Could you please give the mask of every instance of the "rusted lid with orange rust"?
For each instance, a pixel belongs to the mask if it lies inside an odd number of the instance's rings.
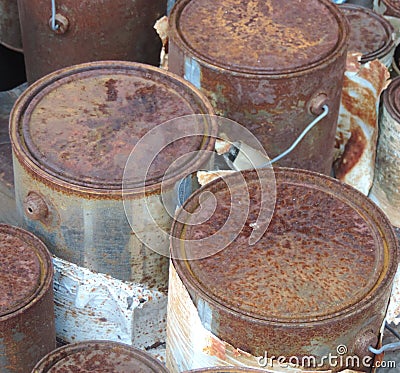
[[[385,90],[382,95],[382,102],[384,106],[389,112],[391,117],[396,121],[400,123],[400,75],[392,80],[388,86]]]
[[[343,12],[350,24],[350,34],[348,52],[358,52],[362,53],[362,57],[361,62],[367,62],[377,58],[381,58],[393,51],[395,44],[393,40],[393,36],[394,30],[392,25],[382,16],[370,9],[364,7],[348,4],[339,5],[340,10]]]
[[[33,370],[34,373],[62,373],[66,372],[83,373],[89,372],[108,373],[132,373],[136,372],[149,373],[166,373],[168,372],[162,364],[150,355],[131,346],[115,342],[107,341],[87,341],[78,343],[67,345],[57,349],[47,355],[37,364]]]
[[[277,195],[275,210],[270,224],[260,240],[254,246],[249,245],[249,239],[259,212],[262,198],[268,198],[267,193],[262,196],[257,174],[254,170],[244,172],[251,200],[246,222],[237,237],[233,237],[228,245],[216,254],[199,260],[185,260],[185,256],[190,248],[190,240],[201,240],[214,234],[217,243],[218,232],[227,221],[232,204],[231,199],[243,207],[243,213],[247,213],[243,190],[235,190],[236,175],[226,177],[230,185],[229,190],[223,180],[217,179],[192,195],[183,207],[186,211],[195,212],[206,209],[206,198],[216,198],[217,205],[212,216],[202,224],[190,225],[192,217],[185,217],[185,223],[174,223],[171,235],[183,239],[179,245],[172,244],[172,255],[181,259],[173,259],[176,270],[194,299],[204,299],[216,309],[222,308],[259,320],[293,323],[325,320],[346,313],[359,307],[378,293],[380,288],[393,279],[398,263],[397,243],[391,226],[385,215],[366,197],[354,189],[331,178],[310,171],[275,168]]]
[[[43,284],[45,278],[52,271],[50,255],[45,246],[38,238],[25,230],[0,223],[0,319],[22,308],[31,302],[39,292]]]
[[[110,61],[84,64],[63,69],[49,75],[29,87],[20,98],[11,115],[11,136],[14,151],[24,164],[28,161],[37,172],[44,172],[54,178],[55,182],[62,181],[82,187],[115,191],[121,190],[124,168],[130,154],[140,139],[149,131],[158,125],[177,117],[195,114],[213,114],[213,109],[204,96],[184,80],[158,68],[131,62]],[[210,130],[204,123],[203,136],[189,137],[179,140],[168,146],[156,157],[147,175],[147,184],[154,184],[162,180],[164,173],[175,159],[184,154],[194,151],[213,148],[213,141],[209,138]],[[141,183],[133,173],[126,181],[126,185],[135,188],[136,183]],[[143,165],[149,162],[149,154],[143,153]],[[192,162],[199,162],[195,155]],[[177,130],[171,125],[170,132]]]
[[[189,51],[197,58],[213,65],[230,70],[253,73],[282,74],[305,70],[333,59],[338,53],[342,54],[347,42],[348,32],[346,20],[334,4],[329,0],[313,0],[293,1],[286,5],[280,0],[245,0],[239,2],[235,0],[183,0],[176,4],[170,15],[171,38],[180,43],[181,48]]]

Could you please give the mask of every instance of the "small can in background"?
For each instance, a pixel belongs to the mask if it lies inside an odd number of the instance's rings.
[[[0,312],[0,372],[5,373],[26,373],[45,355],[56,347],[56,342],[54,320],[53,290],[53,269],[51,257],[45,245],[34,235],[24,230],[8,225],[0,224]]]

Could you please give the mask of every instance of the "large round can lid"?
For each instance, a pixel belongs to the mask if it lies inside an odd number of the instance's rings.
[[[279,0],[245,0],[239,2],[235,0],[185,0],[177,3],[171,13],[171,29],[173,39],[178,38],[184,47],[200,59],[223,68],[245,72],[260,72],[268,74],[278,74],[307,69],[326,60],[333,59],[335,54],[344,47],[347,39],[347,24],[342,14],[330,0],[311,0],[293,1],[287,4]]]
[[[350,34],[348,52],[358,52],[362,53],[362,62],[370,61],[376,58],[382,58],[392,50],[395,46],[392,35],[394,30],[391,24],[382,16],[370,9],[355,5],[345,4],[340,6],[340,10],[344,13],[350,25]]]
[[[20,309],[29,304],[40,290],[47,272],[51,271],[51,258],[44,244],[37,238],[27,231],[14,227],[8,225],[0,224],[0,295],[0,318],[10,314]]]
[[[111,61],[84,64],[60,70],[45,77],[28,88],[21,97],[14,108],[11,118],[11,135],[14,151],[23,157],[23,164],[28,159],[37,172],[43,172],[59,180],[82,187],[121,191],[124,168],[130,154],[140,139],[149,131],[158,125],[178,117],[195,114],[213,114],[212,107],[201,93],[182,79],[158,68],[129,62]],[[165,147],[153,161],[147,175],[147,183],[151,185],[160,182],[165,172],[174,160],[185,154],[210,147],[210,129],[202,121],[204,136],[197,136],[183,138]],[[125,185],[133,188],[144,181],[131,174]],[[148,155],[143,153],[143,160],[147,161]],[[176,131],[172,124],[170,131]],[[199,160],[194,156],[193,162]]]
[[[32,371],[36,373],[84,373],[88,372],[109,373],[132,373],[136,372],[149,373],[167,373],[166,368],[159,362],[148,354],[128,345],[109,341],[86,341],[78,343],[67,345],[57,349],[45,356],[36,366]]]
[[[249,245],[249,237],[259,212],[263,197],[257,173],[252,171],[243,173],[251,196],[246,223],[236,238],[232,238],[231,243],[218,253],[199,260],[185,260],[185,256],[190,248],[190,240],[201,240],[214,234],[227,222],[227,216],[233,202],[242,206],[245,214],[247,207],[242,197],[243,191],[235,191],[234,182],[230,178],[229,191],[222,179],[216,180],[193,194],[183,207],[195,216],[200,208],[206,209],[208,197],[217,201],[215,213],[203,224],[191,225],[190,218],[186,218],[185,223],[175,223],[171,234],[182,239],[181,244],[172,247],[174,259],[175,268],[193,297],[205,299],[216,307],[225,307],[231,311],[259,319],[291,323],[326,319],[346,312],[369,300],[382,284],[394,275],[397,264],[397,246],[393,231],[387,219],[381,211],[363,195],[352,188],[328,177],[307,171],[275,168],[277,195],[276,206],[269,226],[259,241],[253,245]]]

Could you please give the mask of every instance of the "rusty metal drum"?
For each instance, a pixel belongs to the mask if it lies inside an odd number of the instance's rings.
[[[19,52],[22,52],[22,46],[20,26],[17,0],[0,0],[0,43],[6,47]]]
[[[400,174],[397,166],[399,161],[399,149],[400,139],[399,135],[400,125],[400,77],[396,77],[389,85],[387,89],[383,92],[381,112],[379,119],[379,123],[380,133],[377,146],[377,150],[374,179],[371,191],[369,196],[387,215],[395,227],[400,228],[400,216],[399,212],[400,204],[400,195],[399,191],[400,183]]]
[[[44,240],[52,253],[65,260],[94,271],[110,275],[115,278],[142,284],[152,288],[165,289],[168,276],[168,259],[144,245],[129,225],[123,202],[128,201],[133,219],[143,222],[143,232],[148,228],[141,212],[147,205],[152,207],[158,225],[168,232],[173,219],[166,211],[160,198],[163,175],[174,159],[191,151],[213,149],[212,128],[205,122],[202,128],[204,135],[173,144],[158,156],[150,169],[144,195],[142,183],[134,174],[128,175],[123,194],[122,181],[128,157],[142,136],[161,123],[177,117],[193,114],[213,114],[213,109],[204,96],[184,80],[158,68],[132,62],[110,61],[78,65],[55,72],[32,85],[20,96],[12,111],[10,134],[13,148],[15,189],[17,209],[25,226]],[[209,154],[198,155],[166,177],[164,193],[174,195],[175,185],[191,169],[208,161]],[[159,249],[164,246],[168,254],[168,237],[164,242],[150,231],[154,245]]]
[[[82,373],[90,371],[96,372],[131,373],[141,372],[142,373],[167,373],[166,368],[157,360],[145,352],[121,343],[106,341],[85,341],[64,346],[57,349],[45,356],[33,369],[31,373],[58,373],[71,372]]]
[[[0,372],[5,373],[25,373],[33,368],[37,361],[56,347],[56,343],[54,323],[53,286],[53,270],[51,257],[45,245],[34,235],[24,230],[8,225],[0,224],[0,289],[1,293],[0,308]]]
[[[280,161],[279,165],[308,169],[329,174],[331,169],[335,133],[346,57],[348,37],[348,26],[344,17],[330,0],[310,0],[292,3],[284,8],[279,0],[258,1],[254,0],[237,1],[231,0],[218,1],[208,0],[184,0],[176,3],[170,15],[169,70],[184,77],[207,95],[218,114],[234,120],[248,128],[260,141],[272,159],[287,149],[322,110],[324,104],[328,105],[330,112],[299,145],[291,154]]]
[[[30,83],[51,72],[61,68],[81,63],[102,60],[123,60],[140,62],[159,66],[159,59],[161,48],[161,42],[153,27],[157,19],[166,13],[166,0],[154,0],[150,1],[142,0],[115,0],[78,2],[71,0],[61,0],[49,1],[37,0],[29,1],[19,0],[18,4],[26,65],[28,81]]]
[[[365,371],[370,368],[362,366],[362,359],[367,358],[372,362],[372,355],[367,347],[376,346],[385,315],[398,262],[398,246],[391,224],[384,214],[373,202],[353,188],[327,176],[304,170],[281,168],[275,168],[277,194],[275,210],[270,224],[259,241],[253,245],[249,245],[249,237],[263,202],[261,188],[266,179],[259,176],[255,170],[238,173],[215,180],[195,192],[183,206],[172,228],[171,246],[173,267],[182,282],[198,312],[203,328],[212,333],[212,345],[208,350],[201,346],[193,352],[209,362],[217,358],[229,365],[228,352],[230,358],[249,360],[248,353],[253,356],[255,367],[259,367],[256,357],[270,356],[282,356],[292,362],[295,356],[300,362],[303,357],[313,356],[319,369],[331,369],[337,371],[353,367]],[[220,228],[227,223],[229,211],[238,206],[245,206],[243,187],[239,182],[243,176],[248,187],[250,202],[243,210],[247,217],[238,236],[217,253],[194,260],[186,260],[198,242],[215,234],[213,242],[218,242]],[[180,352],[199,343],[188,341],[201,334],[186,330],[183,338],[176,343],[176,333],[186,316],[174,302],[182,295],[170,293],[170,301],[168,318],[167,365],[182,366]],[[215,210],[206,222],[192,225],[198,211],[207,209],[207,199],[216,201]],[[336,366],[330,366],[324,358],[330,354],[342,357]],[[352,358],[359,359],[360,367],[355,367]],[[203,251],[208,254],[210,247],[204,247]],[[184,362],[185,370],[193,369]],[[240,185],[241,191],[235,190],[235,185]]]
[[[348,52],[362,52],[361,63],[365,63],[378,58],[386,67],[390,67],[392,63],[394,51],[396,46],[394,40],[394,29],[390,22],[383,17],[372,10],[362,7],[354,5],[345,4],[340,6],[340,9],[345,15],[350,24],[350,32]]]

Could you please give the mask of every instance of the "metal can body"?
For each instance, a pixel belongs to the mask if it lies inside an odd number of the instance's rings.
[[[163,365],[146,353],[127,345],[115,342],[103,341],[86,341],[84,342],[71,344],[57,349],[44,357],[33,369],[31,373],[48,373],[46,372],[60,373],[68,371],[74,372],[95,371],[103,371],[119,373],[132,373],[136,372],[151,373],[166,373],[167,371]]]
[[[203,327],[222,341],[213,343],[219,348],[198,351],[208,363],[217,357],[219,362],[229,362],[225,357],[224,345],[229,344],[237,353],[237,361],[250,352],[256,365],[258,356],[283,356],[287,363],[292,358],[314,357],[318,369],[331,369],[337,371],[347,368],[368,371],[369,367],[362,364],[363,359],[373,360],[367,347],[376,345],[385,315],[398,262],[398,249],[395,235],[387,218],[367,197],[334,179],[303,170],[275,168],[277,186],[277,203],[271,223],[259,241],[253,245],[248,245],[249,227],[254,226],[255,205],[260,197],[256,171],[245,172],[244,177],[252,193],[248,217],[238,237],[218,253],[199,260],[187,260],[185,254],[191,252],[190,242],[195,237],[200,240],[222,226],[221,215],[217,213],[209,219],[207,227],[202,224],[189,229],[190,220],[174,223],[172,237],[186,240],[180,245],[172,238],[171,243],[174,267],[197,309]],[[227,190],[223,180],[215,180],[192,195],[184,206],[185,210],[194,213],[198,207],[198,196],[205,191],[210,192],[222,205],[226,205]],[[168,324],[175,319],[176,325],[184,325],[185,317],[174,304],[179,295],[170,293]],[[175,348],[166,355],[176,360],[171,365],[181,366],[179,347]],[[339,356],[338,364],[331,367],[325,357],[334,355]],[[236,194],[232,177],[226,178],[231,196]],[[192,347],[190,329],[182,345]],[[202,208],[208,203],[203,198]],[[169,340],[175,347],[178,342]],[[359,253],[353,256],[353,249]],[[361,366],[355,366],[357,359]]]
[[[395,227],[400,227],[400,217],[399,213],[400,199],[399,189],[400,181],[400,175],[397,167],[399,159],[399,132],[400,118],[398,113],[400,92],[400,77],[395,77],[383,93],[382,105],[379,120],[380,135],[378,140],[374,179],[371,191],[369,196],[386,214]]]
[[[20,0],[18,4],[23,44],[27,47],[24,50],[28,81],[30,83],[51,72],[61,68],[81,63],[102,60],[121,60],[134,61],[158,65],[161,46],[161,42],[153,26],[157,19],[166,13],[166,0],[154,0],[150,2],[143,0],[120,0],[92,1],[78,2],[69,0],[55,1],[56,23],[58,29],[54,32],[50,26],[52,14],[51,2],[43,1],[28,1]]]
[[[270,0],[263,4],[249,0],[242,3],[237,11],[231,11],[230,1],[224,1],[215,9],[214,3],[198,0],[185,0],[176,4],[171,13],[170,20],[169,69],[188,80],[207,95],[218,114],[234,120],[248,128],[261,142],[271,159],[286,150],[320,111],[322,104],[328,104],[331,113],[301,143],[291,154],[283,159],[279,164],[313,170],[329,174],[333,155],[333,147],[347,48],[347,24],[335,6],[329,1],[315,2],[311,1],[306,4],[291,4],[290,8],[282,7],[280,2]],[[310,12],[321,13],[321,19],[328,17],[332,27],[310,30]],[[310,41],[309,39],[320,33],[328,35],[322,39]],[[295,23],[302,18],[303,28]],[[205,36],[210,32],[209,41]],[[203,22],[195,22],[196,17]],[[297,40],[295,35],[305,40]],[[221,30],[216,29],[221,23]]]
[[[165,290],[168,276],[168,258],[159,253],[168,254],[168,240],[156,234],[146,220],[146,208],[150,209],[159,227],[168,232],[172,221],[161,200],[162,169],[167,168],[170,162],[193,146],[193,150],[212,150],[214,142],[210,137],[211,129],[204,129],[204,136],[194,142],[188,142],[188,147],[177,145],[158,159],[160,167],[144,193],[139,180],[123,185],[123,175],[129,155],[144,134],[165,121],[187,114],[212,114],[212,107],[202,95],[182,79],[160,69],[135,63],[112,61],[84,64],[53,73],[27,89],[16,104],[12,113],[11,138],[13,146],[14,171],[17,210],[24,224],[47,243],[50,251],[63,259],[122,280],[130,281]],[[206,153],[181,166],[164,186],[163,194],[173,197],[175,185],[181,178],[186,176],[186,167],[203,164],[210,156]],[[140,222],[141,232],[134,234],[129,223],[128,215],[135,221]],[[147,247],[140,239],[140,235],[151,236],[155,251]],[[148,159],[146,150],[139,168]],[[71,99],[66,107],[63,103],[66,97]],[[136,174],[134,169],[131,178],[135,180]]]
[[[5,46],[16,51],[22,52],[22,46],[20,26],[19,18],[17,1],[11,0],[0,0],[0,12],[1,16],[0,21],[0,44]]]
[[[6,225],[0,225],[0,241],[3,249],[9,250],[8,254],[3,252],[0,267],[2,282],[1,287],[12,286],[16,292],[8,292],[2,295],[0,319],[0,371],[6,373],[24,373],[29,370],[46,354],[55,348],[54,306],[53,301],[53,271],[51,257],[44,244],[36,237],[24,230]],[[15,284],[11,285],[7,284],[8,280],[12,284],[14,279],[10,277],[14,277]],[[14,257],[10,260],[14,251]]]

